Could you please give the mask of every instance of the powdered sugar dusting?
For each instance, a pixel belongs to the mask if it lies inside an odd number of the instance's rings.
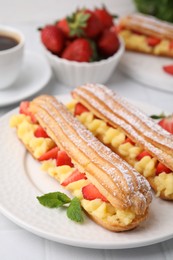
[[[139,109],[131,104],[124,98],[116,94],[111,90],[102,85],[95,85],[95,87],[89,85],[87,85],[83,87],[90,92],[94,95],[98,97],[101,101],[106,103],[110,110],[112,110],[114,114],[116,114],[121,117],[134,127],[138,132],[140,132],[149,139],[154,141],[173,150],[173,138],[171,134],[163,129],[150,118],[143,112]],[[159,133],[159,138],[158,136]]]
[[[157,34],[159,34],[158,33],[162,35],[166,38],[168,37],[171,39],[173,39],[173,26],[169,23],[164,21],[160,21],[160,20],[155,18],[151,16],[148,16],[140,14],[133,14],[135,15],[128,16],[128,26],[131,24],[136,26],[136,25],[141,27],[141,28],[150,30]]]
[[[75,91],[76,93],[87,101],[88,100],[93,107],[96,107],[100,114],[101,114],[105,117],[110,121],[119,126],[126,132],[136,140],[136,142],[140,144],[157,157],[160,161],[164,163],[166,161],[165,160],[170,162],[173,163],[173,160],[171,155],[166,154],[160,149],[154,146],[143,138],[143,136],[138,134],[138,133],[131,125],[126,123],[123,119],[121,119],[115,115],[111,109],[113,105],[112,100],[108,100],[107,94],[99,90],[99,88],[103,88],[103,86],[97,85],[98,89],[96,91],[95,85],[89,84],[88,84],[84,86],[76,89]],[[94,97],[91,97],[93,96],[87,94],[85,90],[86,90],[94,95]],[[107,106],[109,106],[110,110],[106,109],[105,108],[105,102]]]

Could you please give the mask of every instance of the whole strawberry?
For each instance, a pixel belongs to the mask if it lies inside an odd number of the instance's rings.
[[[86,22],[86,27],[83,27],[84,32],[86,37],[90,38],[94,38],[98,36],[101,32],[103,28],[102,29],[102,25],[100,21],[97,17],[93,11],[89,10],[84,10],[83,13],[85,15],[89,14],[88,15],[89,17]]]
[[[88,40],[83,38],[78,38],[70,43],[65,49],[62,54],[61,57],[68,60],[82,62],[89,62],[91,60],[93,53],[92,48]]]
[[[171,75],[173,75],[173,64],[169,64],[171,65],[167,65],[163,66],[163,70],[167,73]]]
[[[98,48],[101,54],[107,57],[111,56],[116,52],[118,51],[120,43],[119,44],[119,40],[116,34],[113,32],[109,30],[105,30],[102,34],[98,41]]]
[[[59,28],[63,33],[66,38],[69,38],[70,34],[70,30],[67,19],[65,18],[63,19],[62,19],[56,23],[57,28]]]
[[[164,129],[172,134],[173,134],[173,115],[169,115],[171,116],[166,117],[161,120],[160,120],[158,124]]]
[[[41,39],[46,48],[52,52],[52,53],[59,54],[62,50],[64,46],[64,38],[62,33],[60,29],[53,25],[46,25],[41,31]]]
[[[96,8],[94,12],[96,16],[97,16],[100,21],[102,25],[103,29],[109,29],[112,25],[113,27],[114,22],[113,24],[114,15],[113,17],[108,11],[104,5],[103,8]]]
[[[82,37],[95,38],[100,34],[102,30],[102,26],[101,23],[93,11],[86,9],[82,10],[78,10],[70,16],[61,20],[57,23],[57,27],[62,30],[62,31],[66,37],[70,38],[77,37]]]

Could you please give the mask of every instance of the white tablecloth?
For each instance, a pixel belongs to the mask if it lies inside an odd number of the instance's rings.
[[[173,260],[173,239],[154,245],[134,249],[118,250],[97,250],[73,247],[53,242],[39,237],[21,228],[14,224],[0,213],[0,260],[17,260],[21,259],[30,260],[53,260],[61,259],[68,260],[78,259],[82,260],[87,259],[101,260],[126,259],[159,259]],[[173,112],[173,94],[155,90],[147,87],[131,80],[128,76],[124,76],[118,69],[107,83],[107,85],[118,93],[129,98],[148,103],[146,104],[157,106],[163,109],[163,111]],[[39,41],[38,33],[36,29],[41,24],[31,23],[25,23],[19,24],[11,24],[22,30],[26,37],[26,49],[41,52]],[[54,95],[68,93],[69,89],[56,81],[54,77],[52,77],[49,83],[40,93],[48,93]],[[12,106],[0,108],[0,114],[1,116],[19,104],[17,104]]]

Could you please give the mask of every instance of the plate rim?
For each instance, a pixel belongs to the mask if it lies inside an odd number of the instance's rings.
[[[126,50],[124,53],[119,65],[119,67],[120,71],[131,78],[137,82],[142,84],[149,88],[151,88],[155,90],[163,91],[169,93],[173,93],[173,83],[171,87],[171,82],[173,82],[173,78],[171,79],[168,85],[167,84],[163,84],[164,79],[161,80],[161,82],[154,78],[154,80],[151,80],[148,73],[148,78],[140,72],[138,70],[137,72],[134,66],[133,68],[133,62],[129,62],[130,58],[127,59],[128,62],[126,62],[126,59],[127,55],[133,55],[133,60],[135,59],[135,55],[136,56],[142,59],[142,57],[146,57],[147,54],[148,60],[152,58],[153,60],[155,57],[157,63],[158,61],[158,59],[163,60],[163,59],[168,60],[167,64],[171,63],[171,58],[167,57],[156,56],[148,54],[135,52],[130,51]],[[171,75],[167,75],[168,79],[172,76]],[[162,63],[160,66],[162,67]],[[150,63],[150,61],[147,62]],[[128,65],[131,64],[130,66]]]

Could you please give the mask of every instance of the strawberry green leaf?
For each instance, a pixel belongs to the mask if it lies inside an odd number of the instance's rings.
[[[77,222],[83,222],[84,218],[83,220],[83,215],[81,207],[80,201],[79,199],[75,197],[76,198],[73,198],[68,208],[67,209],[67,214],[68,218],[69,218],[74,221]]]
[[[150,117],[153,119],[161,119],[166,117],[164,113],[159,114],[161,115],[151,115]]]
[[[44,195],[39,197],[39,195],[37,198],[41,205],[45,206],[49,208],[57,208],[63,206],[63,205],[71,202],[71,200],[66,194],[59,192],[51,192],[53,193],[48,193]]]
[[[78,13],[77,12],[76,17],[77,23],[82,27],[86,27],[88,19],[89,19],[90,15],[91,14],[84,13],[83,11]]]
[[[86,28],[88,19],[90,18],[90,14],[84,13],[84,11],[78,11],[74,13],[73,12],[72,16],[68,16],[67,19],[68,25],[70,29],[70,36],[78,36],[78,37],[86,35],[85,34],[83,28]]]

